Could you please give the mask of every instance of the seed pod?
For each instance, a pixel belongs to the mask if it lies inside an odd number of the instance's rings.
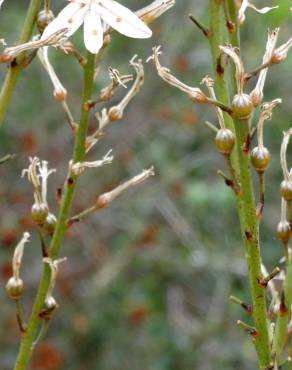
[[[232,151],[234,147],[235,143],[235,136],[231,130],[227,129],[220,129],[217,134],[215,140],[216,145],[219,152],[223,154],[230,154]]]
[[[263,147],[256,147],[252,150],[251,155],[251,162],[254,168],[259,172],[263,172],[268,168],[270,161],[270,154],[267,148]]]
[[[15,277],[11,277],[8,281],[6,285],[6,290],[8,294],[9,297],[14,300],[18,300],[22,295],[24,290],[24,285],[23,280],[19,278],[17,280]]]
[[[292,201],[292,180],[283,180],[280,187],[282,197],[287,201]]]
[[[38,13],[37,18],[37,26],[40,32],[43,33],[44,30],[47,26],[54,18],[54,16],[51,10],[46,10],[44,9]]]
[[[288,242],[290,238],[290,226],[289,222],[286,221],[282,222],[282,221],[278,223],[277,228],[277,235],[278,239],[285,243],[289,243]]]
[[[45,230],[50,234],[52,234],[54,233],[57,221],[56,217],[51,213],[50,212],[47,216],[43,226],[44,226]]]
[[[248,119],[253,110],[253,104],[251,99],[249,95],[247,94],[238,94],[234,96],[232,103],[233,117],[241,119]]]
[[[48,215],[48,208],[46,204],[44,203],[39,203],[41,204],[34,203],[31,210],[31,216],[34,222],[35,222],[40,225],[44,223]]]

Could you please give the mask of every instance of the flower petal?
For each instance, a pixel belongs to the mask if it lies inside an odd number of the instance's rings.
[[[91,10],[86,15],[84,21],[84,42],[86,47],[91,53],[96,54],[98,53],[101,48],[103,44],[103,30],[101,20],[99,14]]]
[[[112,0],[106,0],[108,1],[103,1],[96,5],[96,9],[104,21],[105,22],[122,34],[134,38],[148,38],[152,36],[152,32],[148,26],[143,22],[131,11],[127,8],[116,2]]]
[[[50,36],[61,29],[68,28],[68,32],[66,36],[69,37],[80,27],[83,22],[85,14],[89,7],[81,4],[75,3],[71,3],[65,7],[58,15],[45,29],[42,35],[42,40]]]

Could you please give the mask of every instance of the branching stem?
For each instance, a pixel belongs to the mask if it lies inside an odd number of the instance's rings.
[[[15,365],[14,370],[24,370],[27,368],[33,346],[41,320],[39,314],[42,308],[50,283],[50,276],[51,272],[48,264],[44,264],[44,270],[35,301],[30,319],[27,326],[26,332],[22,339],[17,359]],[[88,61],[84,70],[84,82],[82,103],[80,120],[75,139],[75,145],[73,157],[73,163],[79,162],[83,160],[85,155],[85,146],[88,126],[89,112],[84,108],[87,101],[91,99],[93,87],[95,66],[95,56],[89,53],[88,54]],[[66,221],[69,216],[75,192],[77,177],[75,176],[69,179],[71,180],[66,182],[65,188],[57,224],[49,249],[49,254],[50,258],[55,259],[58,257],[67,226]]]

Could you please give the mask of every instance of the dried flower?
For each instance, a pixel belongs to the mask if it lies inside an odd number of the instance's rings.
[[[154,2],[147,6],[137,11],[136,14],[140,19],[146,23],[151,23],[156,19],[159,17],[169,9],[175,5],[175,0],[155,0]]]
[[[43,310],[40,312],[39,316],[44,319],[47,320],[51,319],[53,313],[58,306],[58,305],[55,299],[52,295],[56,280],[59,268],[60,263],[61,263],[67,260],[67,258],[66,257],[59,259],[53,260],[48,257],[43,258],[43,262],[48,264],[51,270],[51,274],[49,287],[45,298]]]
[[[144,70],[141,58],[136,62],[135,60],[137,56],[135,55],[130,62],[130,65],[135,69],[136,73],[136,78],[130,90],[120,102],[120,103],[115,106],[111,107],[108,112],[109,119],[112,121],[119,120],[122,118],[125,109],[129,103],[133,98],[139,91],[144,82]]]
[[[30,235],[28,232],[24,232],[21,240],[16,247],[14,253],[12,261],[12,265],[13,275],[8,281],[6,285],[6,289],[8,294],[11,299],[19,299],[23,292],[23,285],[24,287],[23,280],[19,277],[19,272],[21,265],[23,255],[24,247],[27,242],[29,242]]]
[[[265,121],[272,119],[272,111],[274,107],[283,101],[280,99],[276,99],[268,103],[264,103],[262,107],[263,109],[260,115],[259,121],[257,127],[257,135],[258,145],[252,150],[251,155],[251,160],[252,164],[259,173],[263,173],[269,165],[270,161],[270,154],[268,149],[264,145],[263,141],[264,125]]]
[[[96,203],[96,208],[102,208],[106,207],[116,198],[122,193],[129,188],[137,185],[149,178],[155,175],[154,169],[155,168],[151,167],[149,169],[145,170],[140,174],[120,185],[111,191],[110,191],[99,196]]]
[[[234,118],[235,117],[243,120],[248,119],[253,109],[252,101],[249,95],[243,92],[244,80],[244,74],[245,76],[244,67],[242,61],[236,51],[236,49],[231,46],[219,46],[220,50],[230,57],[233,61],[236,67],[236,71],[235,75],[237,87],[237,94],[233,97],[232,106]]]
[[[70,4],[65,7],[59,14],[45,29],[42,38],[46,38],[53,33],[64,27],[69,29],[68,36],[71,36],[84,22],[84,42],[87,49],[93,54],[97,54],[103,45],[104,24],[108,24],[119,32],[127,36],[134,38],[147,38],[151,37],[152,33],[148,26],[143,22],[131,11],[117,2],[112,0],[70,0]]]
[[[94,162],[89,162],[83,161],[85,162],[70,163],[70,169],[72,174],[78,176],[79,176],[84,173],[85,169],[88,168],[98,168],[104,166],[104,165],[112,163],[112,162],[114,158],[111,154],[112,150],[110,150],[103,158],[102,160],[92,161]]]
[[[264,95],[263,96],[263,91],[265,83],[268,70],[268,67],[264,68],[260,72],[257,83],[254,89],[251,93],[250,95],[254,106],[257,107],[262,102]],[[279,28],[277,28],[273,30],[268,32],[268,38],[266,46],[266,50],[263,59],[262,64],[265,65],[271,62],[271,59],[274,52],[278,37],[279,32]]]
[[[62,28],[47,37],[40,40],[35,40],[12,47],[6,48],[0,56],[0,63],[6,63],[11,61],[15,58],[21,53],[28,50],[33,50],[48,46],[52,46],[56,47],[60,45],[65,39],[67,32],[67,28]]]
[[[30,159],[30,164],[28,168],[22,171],[22,178],[27,174],[29,182],[32,184],[34,191],[34,203],[31,210],[31,215],[33,220],[39,225],[43,224],[47,217],[49,208],[47,201],[47,182],[50,175],[56,171],[55,169],[48,169],[48,161],[41,161],[36,157]]]
[[[278,6],[270,7],[266,7],[259,9],[254,5],[247,0],[242,0],[241,6],[240,6],[238,14],[238,19],[239,23],[243,23],[244,22],[246,18],[245,13],[248,7],[252,8],[252,9],[261,14],[265,14],[270,11],[274,9],[278,8]]]
[[[272,56],[271,62],[274,64],[276,64],[280,63],[287,58],[288,53],[290,49],[292,46],[292,38],[290,38],[287,42],[282,45],[275,50]]]
[[[280,157],[281,159],[281,164],[283,172],[284,179],[281,184],[280,188],[282,197],[287,201],[292,201],[292,169],[289,170],[287,162],[287,155],[286,155],[289,142],[292,135],[292,128],[286,132],[284,132],[284,135],[281,147]]]
[[[195,87],[191,87],[178,80],[176,77],[171,74],[169,69],[161,65],[158,56],[162,54],[161,49],[160,51],[161,46],[158,46],[153,48],[153,55],[149,57],[147,61],[152,60],[153,60],[157,70],[158,74],[164,81],[173,86],[186,93],[187,93],[191,100],[201,103],[207,103],[208,101],[208,97],[203,93],[201,89]]]

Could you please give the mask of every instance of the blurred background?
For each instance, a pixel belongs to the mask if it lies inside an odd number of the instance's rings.
[[[97,170],[88,170],[80,180],[72,214],[92,205],[96,196],[151,165],[156,167],[156,177],[122,196],[107,209],[94,214],[69,230],[61,254],[69,259],[62,267],[55,290],[55,296],[60,306],[44,340],[38,347],[29,368],[35,370],[121,370],[132,369],[171,370],[256,369],[256,358],[251,338],[236,325],[237,318],[252,323],[247,313],[227,299],[231,293],[250,303],[244,257],[233,194],[216,174],[218,169],[225,169],[225,164],[214,148],[214,133],[203,124],[205,120],[217,121],[210,107],[194,105],[185,95],[168,86],[158,77],[151,62],[145,65],[145,83],[140,93],[131,103],[122,120],[109,126],[105,135],[88,157],[92,160],[99,159],[111,148],[115,157],[113,164]],[[30,219],[30,210],[33,200],[30,185],[20,175],[23,168],[27,168],[30,156],[37,156],[48,161],[58,172],[49,178],[50,207],[57,214],[56,189],[61,188],[72,151],[72,136],[62,110],[52,97],[52,85],[37,58],[21,76],[0,135],[0,156],[13,152],[17,157],[1,166],[0,187],[1,203],[0,238],[0,370],[12,369],[20,340],[13,304],[6,296],[4,286],[11,273],[11,259],[14,248],[24,231],[32,233],[32,242],[26,247],[22,273],[27,288],[23,303],[26,317],[30,311],[42,270],[40,245],[37,232]],[[95,92],[109,84],[108,66],[116,68],[123,74],[133,73],[128,62],[135,53],[145,61],[150,54],[153,45],[162,45],[161,62],[186,83],[197,86],[205,75],[212,72],[208,42],[187,18],[190,12],[207,25],[209,16],[208,1],[177,0],[177,5],[151,26],[155,36],[150,40],[132,40],[116,34],[102,61]],[[262,225],[263,259],[268,269],[273,268],[282,256],[282,248],[274,233],[280,214],[279,184],[282,178],[279,155],[282,134],[291,124],[291,76],[292,60],[291,55],[286,62],[270,69],[264,99],[283,98],[283,104],[274,111],[273,120],[266,125],[265,141],[272,154],[271,166],[267,174],[267,201]],[[279,9],[262,17],[249,8],[246,22],[242,28],[242,52],[247,71],[260,64],[265,49],[266,29],[281,26],[279,45],[291,37],[291,0],[270,1],[268,5],[280,5]],[[81,68],[76,60],[52,49],[50,57],[62,82],[68,90],[68,102],[74,116],[78,120],[82,79]],[[5,2],[0,13],[0,34],[10,46],[17,40],[28,4],[27,0]],[[145,1],[124,0],[124,4],[134,10],[149,3]],[[72,39],[83,53],[82,34],[80,30]],[[53,1],[55,14],[65,5],[65,1]],[[121,87],[113,102],[118,102],[126,91]],[[92,113],[90,129],[96,128],[97,123]],[[2,82],[7,68],[1,65],[0,76]],[[258,1],[256,5],[265,6],[266,2]]]

